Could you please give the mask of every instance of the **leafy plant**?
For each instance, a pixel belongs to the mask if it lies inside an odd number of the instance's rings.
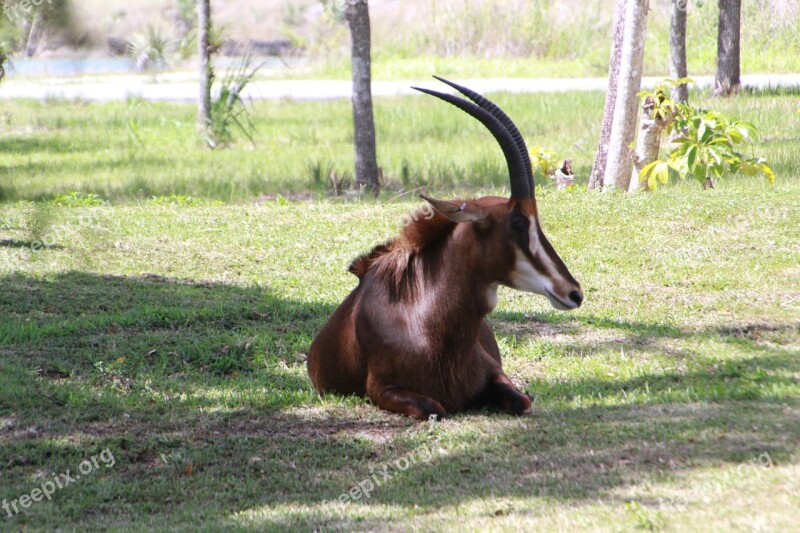
[[[174,193],[167,196],[154,196],[148,201],[154,205],[167,206],[206,206],[221,205],[221,202],[217,201],[212,201],[207,199],[194,197],[185,195],[178,195]]]
[[[320,0],[322,7],[324,16],[336,23],[341,23],[345,21],[345,11],[346,7],[344,3],[336,0]]]
[[[183,20],[187,26],[193,27],[196,26],[197,16],[197,4],[196,0],[176,0],[174,1],[177,16]]]
[[[682,104],[671,99],[671,90],[675,87],[682,85],[693,83],[692,78],[679,78],[677,79],[665,79],[655,85],[652,91],[640,91],[637,96],[642,97],[647,105],[650,106],[650,113],[653,118],[657,120],[667,120],[669,121],[677,115],[677,107]]]
[[[156,26],[148,23],[144,32],[134,35],[128,47],[128,54],[133,57],[139,70],[154,70],[166,68],[172,45],[171,41],[164,37]]]
[[[73,207],[90,207],[107,205],[107,201],[98,195],[93,193],[86,193],[78,191],[72,191],[64,194],[59,194],[53,199],[53,203],[57,205]]]
[[[535,146],[530,149],[531,160],[534,174],[538,176],[551,178],[559,166],[559,159],[556,153],[549,149],[539,146]]]
[[[530,151],[532,170],[538,187],[543,183],[552,182],[556,185],[558,190],[565,190],[570,191],[575,190],[576,186],[574,182],[575,178],[572,169],[572,159],[568,158],[561,159],[553,150],[539,146],[534,146]]]
[[[178,37],[176,54],[182,60],[189,59],[197,50],[197,4],[196,0],[175,0],[174,5],[175,13],[174,17],[175,25],[175,31]]]
[[[653,92],[640,93],[645,99],[646,105],[652,105],[651,116],[666,121],[666,134],[678,133],[672,142],[675,146],[663,158],[650,162],[641,169],[638,179],[653,191],[661,184],[666,184],[671,177],[682,178],[693,177],[705,186],[713,186],[713,179],[740,172],[750,175],[761,173],[772,182],[776,179],[774,172],[763,157],[748,158],[736,149],[748,141],[757,138],[757,129],[752,123],[734,119],[718,112],[699,109],[687,103],[675,103],[666,91],[669,86],[690,81],[686,79],[676,80],[667,80],[656,86]]]
[[[238,68],[230,71],[221,83],[218,95],[212,100],[210,134],[206,140],[211,148],[230,145],[233,140],[232,129],[236,129],[255,146],[253,135],[256,130],[251,111],[243,95],[243,91],[252,80],[262,65],[252,68],[250,55],[243,58]]]

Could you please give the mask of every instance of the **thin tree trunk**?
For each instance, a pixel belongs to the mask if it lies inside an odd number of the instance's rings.
[[[686,24],[687,18],[688,0],[672,0],[672,7],[670,29],[669,51],[670,55],[670,77],[674,79],[687,78],[688,72],[686,50]],[[688,84],[681,84],[673,88],[671,97],[674,102],[688,102]]]
[[[198,107],[198,130],[210,141],[211,111],[211,85],[213,81],[213,73],[211,59],[211,51],[209,39],[211,24],[211,15],[210,0],[198,0],[198,50],[200,62],[200,77]]]
[[[663,129],[675,118],[671,115],[664,117],[654,117],[653,112],[655,102],[653,97],[647,97],[642,106],[642,117],[636,144],[636,149],[633,158],[634,165],[628,191],[633,192],[640,188],[648,190],[647,181],[639,183],[639,173],[646,166],[658,158]]]
[[[617,0],[612,35],[612,42],[609,72],[609,80],[598,147],[587,186],[588,190],[592,190],[596,188],[602,188],[604,171],[606,167],[610,136],[617,93],[617,79],[618,79],[623,38],[625,8],[626,0]]]
[[[4,80],[5,74],[5,65],[8,58],[4,49],[0,42],[0,81]]]
[[[32,18],[25,49],[25,56],[30,57],[34,56],[38,47],[41,34],[41,16],[39,10],[36,10]]]
[[[728,96],[738,91],[740,84],[740,30],[741,0],[719,0],[719,18],[717,52],[717,63],[715,85],[715,94],[721,96]]]
[[[352,45],[351,51],[353,88],[352,101],[354,133],[356,186],[369,188],[376,197],[379,193],[380,187],[377,162],[374,120],[371,90],[370,22],[367,0],[351,0],[345,10],[350,29]]]
[[[637,114],[638,93],[641,83],[645,38],[649,0],[628,0],[625,7],[623,41],[618,79],[617,93],[609,142],[608,158],[603,178],[604,189],[615,187],[628,190],[633,164],[630,146],[634,138]]]

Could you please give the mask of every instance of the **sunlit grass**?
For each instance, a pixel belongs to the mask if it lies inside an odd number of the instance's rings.
[[[207,151],[195,133],[194,107],[185,105],[143,103],[83,104],[72,102],[1,102],[0,111],[6,125],[1,135],[4,166],[0,167],[0,200],[52,198],[75,190],[118,203],[174,195],[226,201],[246,201],[263,194],[312,192],[315,196],[330,188],[330,174],[352,178],[353,160],[351,109],[348,101],[324,102],[262,102],[254,104],[256,149],[244,141],[228,150]],[[430,97],[377,98],[375,114],[377,126],[378,161],[384,172],[386,198],[423,186],[463,193],[476,188],[502,190],[508,186],[502,153],[483,126],[460,112]],[[530,146],[543,146],[573,160],[579,183],[585,183],[595,152],[604,96],[599,93],[496,95],[491,96],[515,119]],[[746,155],[765,155],[781,179],[794,179],[800,172],[794,149],[800,130],[796,98],[789,94],[776,96],[741,96],[732,100],[706,100],[699,94],[692,97],[699,106],[714,108],[757,125],[762,140],[744,148]]]

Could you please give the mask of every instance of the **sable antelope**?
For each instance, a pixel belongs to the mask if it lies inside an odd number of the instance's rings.
[[[315,388],[321,393],[367,396],[382,409],[425,420],[474,406],[493,405],[519,416],[531,407],[530,397],[518,391],[502,369],[500,351],[485,316],[496,306],[498,285],[545,295],[556,309],[567,310],[579,307],[584,299],[581,289],[542,232],[538,219],[529,154],[518,128],[498,106],[474,91],[437,77],[473,101],[426,89],[414,88],[439,98],[463,110],[487,127],[501,146],[510,173],[511,198],[485,197],[471,200],[441,201],[422,196],[433,208],[433,218],[413,217],[400,236],[355,259],[348,270],[359,278],[358,285],[340,305],[313,342],[308,355],[308,371]]]

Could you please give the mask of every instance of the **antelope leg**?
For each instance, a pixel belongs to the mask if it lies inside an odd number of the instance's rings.
[[[526,411],[531,408],[532,403],[529,396],[518,391],[509,378],[505,374],[500,373],[489,380],[484,391],[481,395],[482,400],[487,404],[494,405],[513,415],[521,415]]]
[[[445,418],[447,414],[443,406],[438,402],[431,398],[400,387],[388,385],[382,385],[372,380],[368,380],[367,387],[367,393],[370,398],[380,408],[387,411],[401,414],[421,420],[429,420],[432,416],[440,420]]]

